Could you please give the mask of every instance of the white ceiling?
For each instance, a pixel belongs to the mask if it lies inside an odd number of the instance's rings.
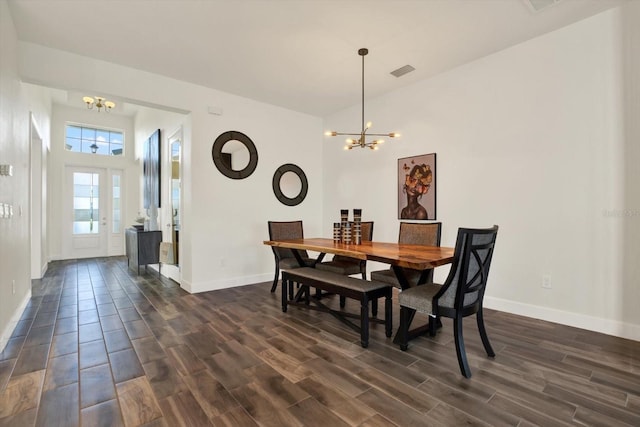
[[[620,4],[626,0],[531,0],[538,3],[556,3],[535,13],[526,0],[130,0],[7,0],[17,29],[19,39],[70,52],[156,73],[314,115],[324,116],[359,103],[361,94],[361,59],[357,54],[358,48],[365,47],[370,50],[366,60],[366,97],[372,97],[428,77],[580,20]],[[389,75],[391,71],[409,63],[417,70],[399,78]]]

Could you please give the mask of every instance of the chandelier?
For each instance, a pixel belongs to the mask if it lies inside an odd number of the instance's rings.
[[[377,150],[379,145],[380,144],[384,143],[384,139],[379,138],[372,141],[367,141],[366,136],[375,137],[386,137],[395,138],[400,137],[399,133],[394,132],[382,134],[376,133],[366,133],[372,125],[372,122],[367,122],[365,127],[364,116],[364,58],[368,53],[368,49],[362,48],[357,52],[362,58],[362,125],[360,133],[347,133],[332,131],[328,131],[324,134],[327,136],[336,136],[340,135],[349,136],[346,140],[345,150],[350,150],[355,147],[366,148]],[[357,139],[350,137],[358,137]]]
[[[92,109],[95,106],[98,110],[99,113],[103,107],[108,112],[115,107],[115,103],[107,100],[103,97],[96,96],[94,101],[93,97],[85,96],[83,100],[87,106],[88,109]]]

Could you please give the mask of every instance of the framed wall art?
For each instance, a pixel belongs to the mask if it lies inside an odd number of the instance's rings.
[[[436,153],[421,155],[398,159],[398,219],[417,220],[436,220]]]

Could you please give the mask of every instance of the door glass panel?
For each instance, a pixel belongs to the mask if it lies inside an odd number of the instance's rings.
[[[96,173],[88,173],[74,172],[73,179],[74,186],[73,209],[73,234],[97,234],[99,230],[99,175]]]
[[[112,205],[112,219],[112,233],[120,233],[121,221],[121,179],[120,175],[114,174],[112,178],[112,192],[113,196]]]
[[[172,219],[173,230],[172,237],[174,257],[174,261],[176,265],[179,265],[179,260],[178,256],[179,252],[180,215],[180,194],[181,184],[180,179],[181,143],[180,139],[176,139],[171,142],[171,163],[172,167],[171,178]]]

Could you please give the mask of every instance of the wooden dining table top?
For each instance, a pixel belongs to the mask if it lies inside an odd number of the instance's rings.
[[[326,253],[345,256],[357,259],[375,261],[410,269],[423,270],[452,263],[454,254],[454,248],[393,243],[364,241],[360,244],[348,244],[335,242],[328,238],[305,238],[301,239],[263,241],[265,245],[277,247]]]

